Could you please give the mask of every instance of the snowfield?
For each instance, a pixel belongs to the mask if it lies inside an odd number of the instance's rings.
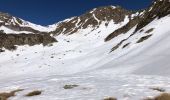
[[[91,27],[84,29],[79,30],[77,33],[67,36],[62,34],[55,37],[59,42],[53,44],[53,46],[48,46],[44,47],[41,45],[37,45],[32,47],[26,46],[21,46],[15,51],[7,51],[0,54],[0,92],[10,91],[17,89],[25,89],[22,91],[17,93],[16,97],[12,97],[8,100],[79,100],[102,100],[106,97],[115,97],[119,100],[142,100],[149,96],[154,96],[161,93],[150,88],[160,88],[164,89],[168,92],[170,92],[170,68],[169,70],[170,65],[169,61],[170,55],[169,48],[170,50],[170,28],[169,30],[170,22],[170,16],[165,17],[160,19],[156,19],[148,25],[144,27],[142,32],[140,31],[133,35],[132,36],[135,27],[128,32],[120,35],[108,42],[104,42],[104,40],[110,33],[126,24],[128,21],[128,19],[124,20],[124,22],[115,25],[112,20],[106,27],[104,22],[95,30]],[[23,96],[32,90],[41,90],[42,94],[38,96],[30,97]],[[137,43],[141,38],[141,37],[152,35],[152,36],[143,42]],[[126,39],[117,49],[111,52],[111,49],[119,43],[125,39]],[[72,89],[66,89],[62,88],[66,85],[79,85]],[[155,29],[150,33],[146,33],[147,30],[151,29],[151,28]],[[129,45],[123,48],[128,42]]]

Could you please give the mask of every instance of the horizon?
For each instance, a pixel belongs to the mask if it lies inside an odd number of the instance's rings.
[[[12,0],[14,1],[6,0],[2,0],[0,4],[0,12],[9,13],[10,15],[18,17],[22,19],[36,24],[45,26],[54,24],[58,22],[74,16],[79,16],[90,10],[103,6],[111,6],[109,5],[116,6],[118,5],[128,10],[138,10],[146,8],[151,4],[152,0],[144,0],[140,1],[132,0],[125,0],[127,1],[122,0],[116,1],[118,0],[103,0],[99,1],[97,0],[89,1],[91,0],[84,1],[76,0],[68,1],[64,0],[60,1],[50,0],[51,1],[43,0],[44,1],[36,0],[37,1],[31,0],[26,1],[20,0]]]

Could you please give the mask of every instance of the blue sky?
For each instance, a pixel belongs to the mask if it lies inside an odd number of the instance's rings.
[[[6,12],[18,17],[19,17],[25,20],[30,21],[37,24],[46,25],[52,24],[62,20],[73,16],[77,16],[82,14],[85,12],[97,7],[111,5],[119,5],[127,9],[134,10],[142,9],[148,7],[151,3],[152,0],[1,0],[0,3],[0,11],[2,12]]]

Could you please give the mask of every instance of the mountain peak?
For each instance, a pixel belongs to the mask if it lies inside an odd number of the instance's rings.
[[[130,16],[132,13],[132,12],[122,8],[123,7],[117,6],[105,6],[103,7],[99,7],[91,10],[80,16],[74,17],[67,20],[59,23],[55,31],[54,31],[51,33],[58,34],[62,33],[65,34],[72,34],[76,32],[80,29],[85,29],[89,27],[91,27],[95,28],[99,26],[102,22],[105,22],[106,23],[106,27],[109,22],[109,21],[113,21],[116,24],[121,22],[124,21],[124,20],[126,16]]]
[[[115,23],[119,23],[119,22],[123,21],[125,16],[128,15],[133,14],[131,12],[119,6],[102,6],[104,7],[100,7],[96,8],[89,12],[81,16],[86,16],[87,14],[91,14],[91,16],[92,18],[94,14],[96,18],[101,21],[107,21],[114,20]]]

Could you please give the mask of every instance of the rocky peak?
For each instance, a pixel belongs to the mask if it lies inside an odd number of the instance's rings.
[[[7,13],[4,13],[0,12],[0,24],[2,25],[4,25],[8,26],[6,25],[18,26],[22,24],[23,22],[21,19],[14,17]]]
[[[72,34],[76,32],[80,29],[85,29],[90,26],[91,27],[96,28],[94,27],[98,27],[101,23],[105,21],[105,22],[108,22],[112,20],[116,23],[114,24],[116,24],[120,22],[124,21],[124,20],[126,16],[130,16],[132,13],[132,12],[122,8],[119,6],[105,6],[107,7],[102,7],[96,8],[90,11],[89,11],[82,15],[78,17],[74,17],[68,20],[64,21],[60,23],[59,24],[55,31],[51,33],[58,34],[62,34],[60,33],[67,34]],[[107,27],[107,23],[106,24]]]
[[[89,12],[88,12],[81,16],[79,17],[83,20],[84,19],[90,18],[96,20],[97,18],[99,22],[104,21],[108,21],[112,20],[116,23],[118,23],[124,20],[124,19],[126,15],[130,15],[131,13],[131,12],[127,10],[122,8],[119,6],[105,6],[107,7],[102,7],[96,8]]]

